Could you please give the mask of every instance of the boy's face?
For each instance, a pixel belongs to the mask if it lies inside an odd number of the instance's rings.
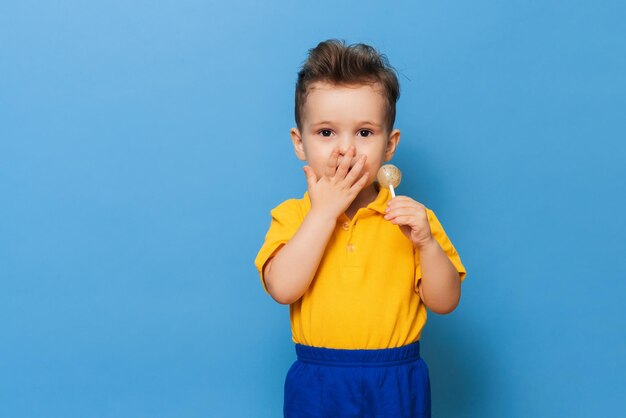
[[[381,165],[392,158],[400,138],[400,131],[395,129],[389,134],[385,115],[386,101],[378,84],[370,85],[340,86],[323,82],[316,82],[311,86],[303,108],[302,121],[302,133],[296,128],[292,128],[290,133],[298,158],[308,163],[319,179],[323,175],[330,156],[335,147],[339,147],[340,155],[338,164],[342,161],[350,145],[354,145],[356,153],[350,164],[351,168],[356,162],[358,157],[365,154],[367,158],[365,167],[362,172],[369,171],[369,177],[367,185],[371,185],[374,181]]]

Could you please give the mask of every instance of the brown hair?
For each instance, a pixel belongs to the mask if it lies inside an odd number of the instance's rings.
[[[400,95],[399,83],[394,68],[390,66],[386,57],[371,46],[362,43],[346,45],[344,41],[331,39],[319,43],[316,47],[309,50],[308,58],[303,64],[298,74],[295,95],[295,118],[298,129],[302,129],[302,115],[309,87],[315,82],[322,81],[338,85],[370,84],[379,83],[383,88],[383,92],[387,102],[386,111],[387,126],[389,133],[393,129],[396,113],[396,103]]]

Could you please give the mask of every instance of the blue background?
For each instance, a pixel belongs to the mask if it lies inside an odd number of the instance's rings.
[[[294,357],[286,306],[277,305],[263,292],[253,261],[269,225],[269,210],[287,197],[301,197],[307,184],[289,141],[296,73],[309,48],[330,37],[371,44],[384,52],[399,73],[402,91],[396,124],[403,134],[394,163],[403,169],[404,179],[399,190],[434,209],[469,269],[460,306],[449,316],[430,315],[423,337],[423,355],[430,367],[435,417],[611,417],[625,413],[626,340],[624,260],[626,155],[626,7],[619,1],[560,1],[384,2],[126,1],[93,2],[24,0],[0,4],[0,417],[280,417],[284,376]]]

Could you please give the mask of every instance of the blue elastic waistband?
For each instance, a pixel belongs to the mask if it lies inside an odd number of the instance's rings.
[[[296,344],[296,350],[298,361],[302,362],[326,365],[332,365],[344,367],[371,367],[388,366],[408,363],[420,359],[419,346],[419,341],[401,347],[384,349],[361,349],[355,350],[322,348]]]

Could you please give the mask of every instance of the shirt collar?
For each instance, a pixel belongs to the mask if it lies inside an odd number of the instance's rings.
[[[379,191],[376,199],[367,206],[367,208],[374,210],[384,215],[387,207],[387,202],[391,199],[391,194],[389,188],[383,187]]]

